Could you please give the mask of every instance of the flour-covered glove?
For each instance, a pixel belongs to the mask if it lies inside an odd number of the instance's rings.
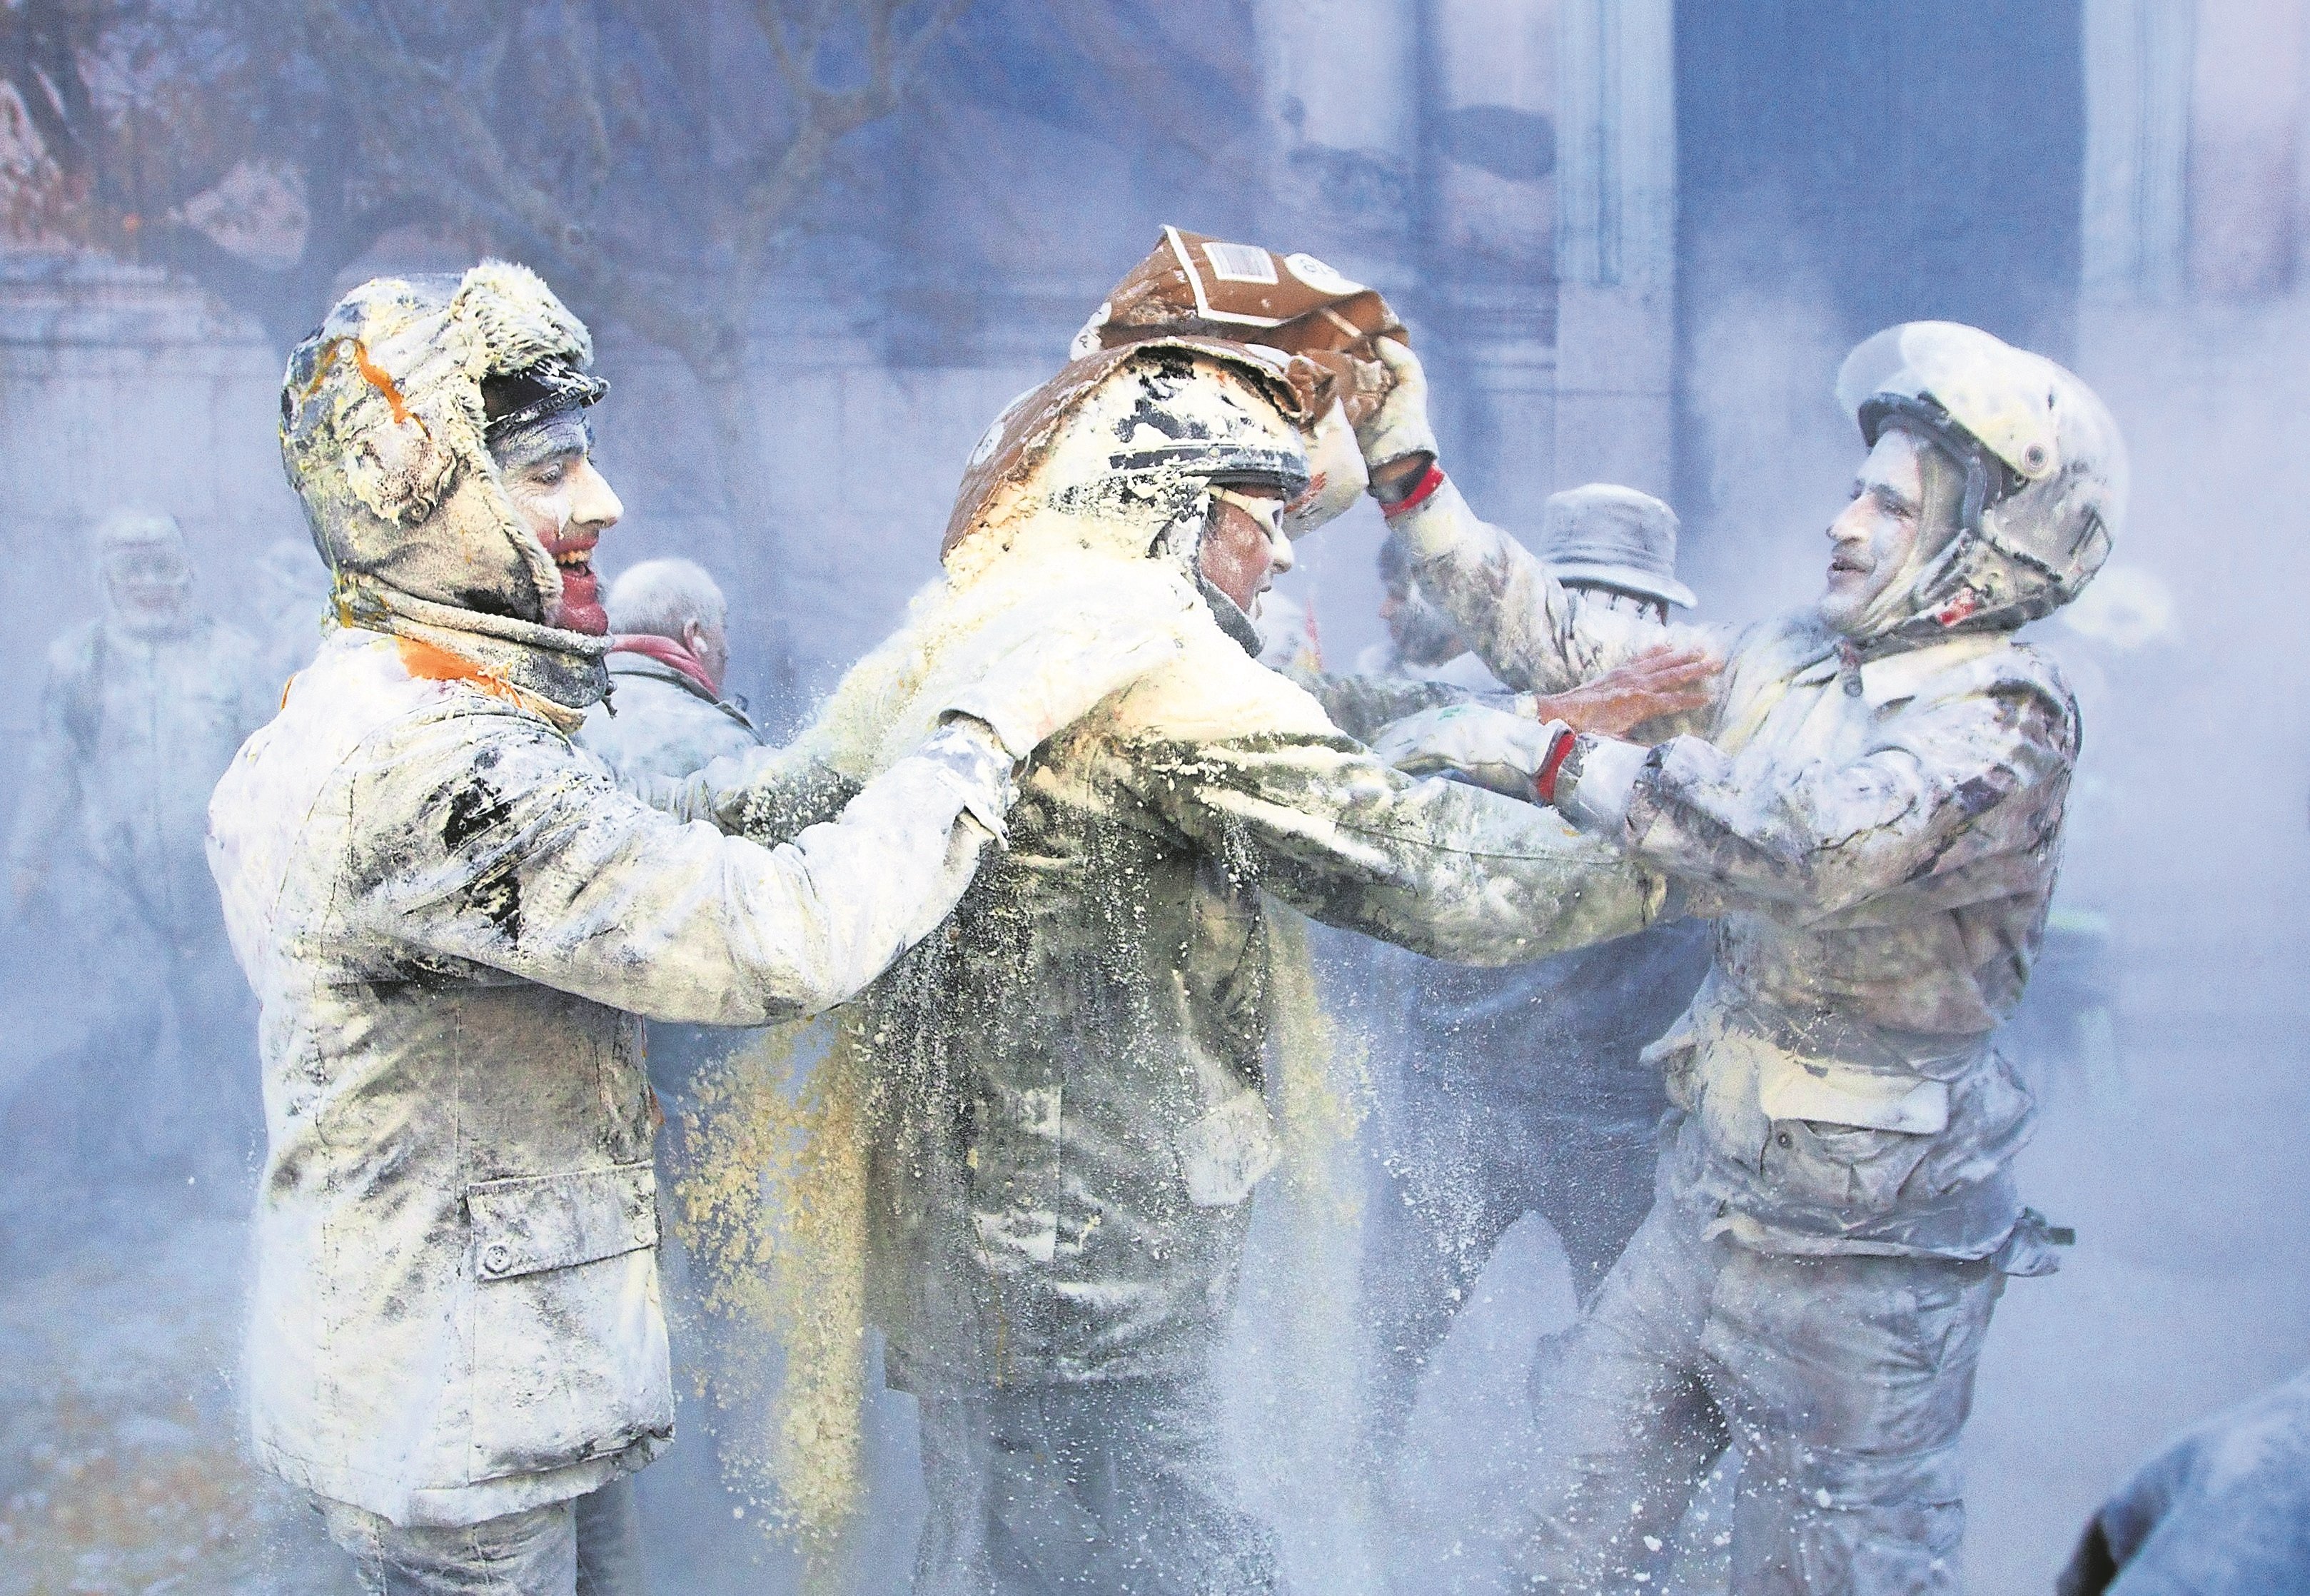
[[[1594,733],[1580,733],[1559,759],[1547,798],[1569,822],[1587,833],[1620,841],[1636,785],[1654,750],[1646,745]],[[1670,748],[1689,740],[1678,739]]]
[[[1407,345],[1394,339],[1376,339],[1373,348],[1392,378],[1386,394],[1374,412],[1356,424],[1357,439],[1376,489],[1381,468],[1415,455],[1437,456],[1437,443],[1428,416],[1428,385],[1420,360]]]
[[[1372,744],[1376,754],[1411,776],[1454,772],[1493,791],[1528,801],[1538,799],[1543,784],[1569,747],[1575,734],[1561,721],[1536,721],[1484,705],[1459,704],[1425,710],[1385,726]]]
[[[1120,604],[1096,603],[1056,612],[1046,625],[997,657],[977,681],[947,699],[941,719],[968,716],[990,728],[1012,759],[1023,762],[1045,741],[1074,723],[1104,700],[1178,658],[1183,651],[1177,610],[1132,611]]]

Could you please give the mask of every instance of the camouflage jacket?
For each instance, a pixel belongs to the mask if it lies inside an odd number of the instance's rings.
[[[1111,728],[1061,739],[1023,778],[1009,839],[946,924],[870,991],[871,1029],[889,1094],[874,1155],[875,1296],[901,1380],[926,1368],[972,1381],[1078,1381],[1197,1372],[1231,1297],[1252,1189],[1278,1156],[1261,1087],[1273,1002],[1264,893],[1325,922],[1459,961],[1508,964],[1633,931],[1660,909],[1661,882],[1572,834],[1550,815],[1453,783],[1404,779],[1333,727],[1311,698],[1214,629],[1170,673],[1128,694]]]
[[[873,1315],[890,1336],[893,1377],[1006,1383],[1185,1375],[1201,1369],[1231,1297],[1253,1188],[1279,1156],[1262,1089],[1273,994],[1264,892],[1320,920],[1460,961],[1507,964],[1627,933],[1658,913],[1663,884],[1540,811],[1455,783],[1406,779],[1335,728],[1305,690],[1254,662],[1247,644],[1211,626],[1179,663],[1124,696],[1111,721],[1062,735],[1024,774],[1005,852],[991,858],[948,924],[893,967],[863,999],[874,1063],[871,1206]]]
[[[1746,1245],[1774,1251],[1984,1256],[2004,1245],[2020,1213],[2009,1167],[2034,1118],[2030,1097],[1989,1039],[2019,1000],[2042,937],[2057,866],[2062,815],[2080,735],[2074,702],[2052,661],[2002,630],[1964,632],[1890,651],[1851,653],[1811,614],[1791,614],[1739,632],[1670,627],[1583,603],[1513,539],[1477,520],[1449,487],[1419,509],[1417,577],[1511,688],[1561,691],[1665,640],[1701,644],[1728,661],[1715,701],[1657,749],[1638,780],[1622,841],[1631,856],[1686,883],[1693,906],[1717,916],[1714,967],[1689,1011],[1646,1055],[1667,1070],[1671,1096],[1687,1113],[1681,1169],[1713,1190],[1721,1225]]]

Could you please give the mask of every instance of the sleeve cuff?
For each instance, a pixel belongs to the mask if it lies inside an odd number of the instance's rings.
[[[1652,751],[1646,745],[1584,733],[1572,763],[1557,782],[1558,811],[1582,830],[1617,841],[1621,839],[1635,785]]]
[[[1417,559],[1433,559],[1446,554],[1469,542],[1472,515],[1456,487],[1438,468],[1434,468],[1404,500],[1383,512],[1389,529]]]
[[[1013,763],[997,732],[976,717],[958,716],[950,718],[921,743],[913,756],[936,765],[943,780],[957,793],[963,809],[1000,845],[1007,842],[1006,816],[1017,795]]]

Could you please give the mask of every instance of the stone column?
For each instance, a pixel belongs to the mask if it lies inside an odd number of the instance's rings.
[[[2193,0],[2085,0],[2083,23],[2087,143],[2083,191],[2081,294],[2089,303],[2162,302],[2180,295],[2186,279],[2186,187],[2193,63]]]
[[[1672,0],[1559,0],[1559,171],[1556,476],[1565,485],[1605,479],[1666,496],[1672,487],[1676,132]]]
[[[1398,299],[1411,282],[1412,265],[1406,245],[1414,203],[1411,168],[1418,139],[1417,29],[1407,0],[1257,0],[1255,15],[1267,90],[1266,114],[1272,143],[1268,232],[1258,242],[1316,254],[1346,274]]]
[[[2189,266],[2192,286],[2201,295],[2234,299],[2268,297],[2290,291],[2297,273],[2306,0],[2221,0],[2197,6],[2188,149]]]
[[[1420,308],[1438,337],[1429,363],[1438,370],[1439,421],[1454,473],[1487,515],[1514,526],[1535,525],[1544,497],[1555,488],[1556,6],[1551,0],[1432,0],[1421,8],[1427,26],[1419,184],[1424,263]]]

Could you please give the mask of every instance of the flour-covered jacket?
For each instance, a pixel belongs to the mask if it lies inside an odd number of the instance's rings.
[[[261,1456],[289,1480],[406,1523],[466,1523],[577,1495],[647,1461],[668,1442],[673,1416],[654,1251],[661,1225],[652,1169],[653,1104],[642,1070],[639,1017],[752,1026],[845,1001],[948,912],[988,834],[963,811],[998,812],[1008,768],[930,750],[900,759],[838,814],[773,851],[646,807],[503,679],[428,680],[438,649],[371,630],[343,629],[295,680],[278,717],[248,741],[214,794],[208,848],[238,956],[259,999],[269,1149],[258,1201],[248,1393]],[[786,779],[783,756],[763,749],[711,777],[766,794]]]
[[[647,655],[614,651],[606,659],[611,690],[608,698],[590,708],[578,739],[629,781],[656,777],[679,780],[704,768],[719,758],[741,756],[760,744],[760,736],[742,708],[712,696],[677,669]]]
[[[1255,636],[1212,619],[1192,632],[1184,658],[1123,695],[1102,718],[1055,739],[1023,775],[1005,852],[991,859],[944,930],[920,944],[865,995],[879,1108],[871,1166],[873,1291],[899,1378],[1006,1384],[1199,1375],[1231,1302],[1254,1189],[1278,1158],[1263,1089],[1272,996],[1264,893],[1322,921],[1455,959],[1499,965],[1637,930],[1659,909],[1663,884],[1539,811],[1457,783],[1407,779],[1334,727],[1306,691],[1255,662]]]
[[[1714,968],[1686,1015],[1649,1052],[1688,1117],[1668,1157],[1678,1177],[1709,1188],[1722,1225],[1746,1245],[1776,1252],[1987,1256],[2016,1239],[2010,1266],[2031,1269],[2009,1164],[2032,1127],[2032,1101],[1990,1038],[2018,1002],[2041,941],[2055,877],[2061,819],[2080,736],[2074,702],[2052,661],[2003,630],[1984,629],[1848,651],[1810,614],[1788,615],[1739,633],[1666,626],[1583,603],[1512,538],[1476,519],[1449,486],[1417,510],[1418,578],[1510,687],[1545,693],[1566,690],[1663,641],[1702,644],[1729,660],[1715,700],[1656,750],[1637,781],[1623,839],[1633,858],[1680,878],[1717,921]]]
[[[51,648],[36,734],[11,846],[11,863],[18,869],[44,870],[65,831],[76,828],[91,859],[143,921],[182,947],[214,937],[215,897],[202,854],[208,796],[244,738],[270,717],[282,685],[262,681],[254,640],[230,626],[199,616],[161,627],[135,628],[109,614],[68,633]]]

